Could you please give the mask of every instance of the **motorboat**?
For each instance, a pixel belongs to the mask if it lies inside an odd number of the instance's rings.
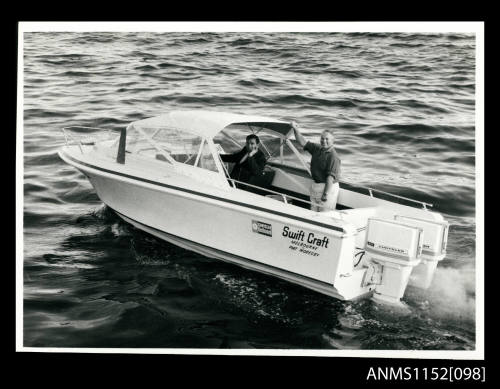
[[[280,278],[341,300],[351,300],[368,297],[390,304],[400,304],[407,285],[428,288],[438,263],[445,257],[449,225],[439,213],[431,210],[431,204],[348,182],[342,181],[336,209],[323,212],[312,211],[309,192],[312,181],[308,158],[294,146],[292,123],[266,117],[200,110],[175,111],[133,122],[117,131],[78,127],[63,127],[66,143],[59,151],[59,156],[86,176],[103,202],[126,222],[161,239],[197,253]],[[262,181],[257,185],[237,181],[228,174],[230,166],[222,161],[221,155],[238,151],[244,146],[245,136],[258,133],[260,146],[267,159]]]

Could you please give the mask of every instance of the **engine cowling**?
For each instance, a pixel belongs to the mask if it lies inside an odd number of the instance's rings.
[[[373,299],[395,304],[400,303],[400,299],[403,295],[409,280],[410,275],[412,271],[421,261],[424,234],[423,229],[416,226],[406,224],[396,220],[389,220],[374,218],[369,218],[367,228],[365,244],[365,250],[368,261],[375,267],[380,268],[381,275],[374,291]]]
[[[421,258],[421,262],[414,268],[410,277],[409,284],[410,285],[425,289],[429,287],[432,281],[438,262],[442,260],[446,255],[446,250],[449,226],[449,223],[445,221],[440,222],[396,215],[394,220],[423,229],[423,246]]]

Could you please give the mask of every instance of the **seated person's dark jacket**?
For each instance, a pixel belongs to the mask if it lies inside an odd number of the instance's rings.
[[[221,159],[225,162],[234,162],[235,164],[230,174],[230,178],[254,185],[259,185],[259,182],[263,175],[264,168],[266,163],[266,158],[262,151],[258,150],[252,157],[247,157],[243,163],[239,163],[243,157],[248,153],[247,149],[245,147],[238,152],[233,154],[221,155]]]

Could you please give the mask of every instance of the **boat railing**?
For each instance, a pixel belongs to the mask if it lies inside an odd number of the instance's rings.
[[[384,195],[388,197],[396,198],[402,200],[413,203],[413,204],[417,204],[424,209],[427,209],[427,207],[433,207],[433,204],[409,198],[391,193],[365,186],[346,181],[341,180],[339,184],[342,184],[361,189],[365,190],[370,197],[379,198],[376,194]],[[310,172],[302,167],[286,165],[278,162],[272,161],[271,165],[282,168],[295,170],[299,174],[304,175],[304,177],[311,177]]]
[[[289,195],[276,191],[259,186],[254,185],[244,182],[240,181],[230,178],[228,178],[229,181],[233,183],[233,187],[236,187],[235,183],[236,184],[240,184],[270,193],[277,196],[280,196],[285,204],[289,204],[287,199],[290,199],[304,203],[309,205],[312,206],[323,208],[328,208],[328,206],[326,206],[319,204],[293,196]]]
[[[433,204],[413,199],[387,192],[377,189],[360,185],[345,181],[340,181],[340,183],[359,188],[367,190],[370,197],[379,198],[375,194],[381,194],[386,196],[395,198],[418,204],[424,209],[427,209],[427,207],[433,207]]]
[[[82,154],[83,154],[82,146],[87,145],[94,145],[97,137],[99,141],[111,140],[114,136],[116,137],[118,133],[110,129],[106,129],[93,127],[79,126],[69,126],[61,128],[65,138],[65,143],[67,146],[73,144],[78,146]],[[87,130],[100,131],[99,137],[92,132],[88,133],[90,132]]]
[[[233,187],[236,187],[236,184],[240,184],[249,187],[264,191],[282,198],[284,203],[288,204],[288,198],[312,206],[327,208],[328,207],[323,205],[299,198],[295,196],[289,195],[276,191],[259,186],[254,185],[244,182],[240,181],[230,178],[228,180],[233,183]],[[370,196],[375,198],[374,193],[384,194],[385,195],[396,198],[415,203],[421,205],[423,209],[427,209],[427,207],[433,207],[433,204],[428,203],[393,194],[383,191],[359,185],[354,185],[344,181],[340,181],[343,183],[349,184],[349,185],[368,190]]]

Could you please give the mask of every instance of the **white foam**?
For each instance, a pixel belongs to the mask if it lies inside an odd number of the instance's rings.
[[[430,289],[422,292],[422,296],[426,299],[419,304],[431,313],[431,315],[438,318],[451,318],[470,321],[473,322],[475,318],[475,308],[476,304],[475,291],[475,272],[473,268],[463,268],[437,267]]]

